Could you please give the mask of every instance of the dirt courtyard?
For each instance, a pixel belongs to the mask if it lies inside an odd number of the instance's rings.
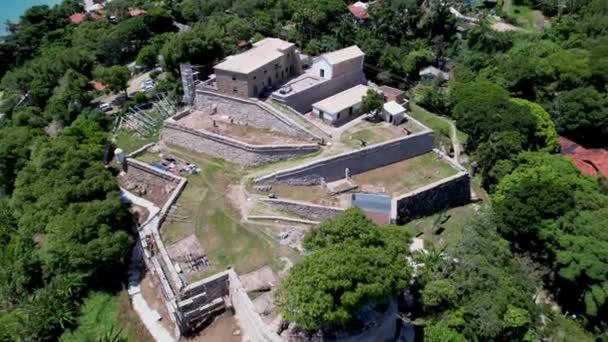
[[[302,144],[302,139],[295,138],[277,131],[267,129],[263,129],[239,122],[228,115],[220,114],[211,115],[200,111],[193,111],[192,113],[176,121],[181,125],[198,130],[205,130],[216,134],[234,138],[250,144],[259,145]]]

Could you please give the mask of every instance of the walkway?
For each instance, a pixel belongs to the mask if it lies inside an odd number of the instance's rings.
[[[137,243],[133,251],[129,268],[129,280],[128,291],[134,309],[137,313],[149,332],[157,342],[172,342],[176,340],[164,326],[159,322],[159,313],[151,308],[146,301],[141,292],[140,284],[141,278],[141,271],[144,267],[143,262],[143,251],[140,243]],[[147,220],[142,226],[143,236],[147,233],[153,233],[155,225],[158,228],[160,209],[151,202],[137,196],[121,188],[121,196],[124,200],[147,209],[150,213]]]

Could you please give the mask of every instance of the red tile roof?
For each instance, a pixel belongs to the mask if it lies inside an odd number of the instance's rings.
[[[360,6],[355,5],[357,4],[352,4],[347,7],[353,16],[359,19],[367,19],[369,18],[369,14],[367,8]]]
[[[74,24],[79,24],[83,22],[86,18],[86,14],[84,13],[75,13],[69,16],[70,23],[71,22]]]
[[[561,149],[561,154],[567,156],[572,159],[577,168],[583,173],[594,176],[600,173],[607,177],[608,177],[608,151],[604,149],[587,149],[564,137],[559,137],[559,141]]]
[[[107,87],[106,85],[100,82],[94,80],[89,83],[93,86],[93,87],[95,90],[102,91],[106,89]]]
[[[398,100],[404,93],[405,92],[401,90],[393,87],[383,85],[378,88],[383,92],[387,102],[394,101],[399,102]]]

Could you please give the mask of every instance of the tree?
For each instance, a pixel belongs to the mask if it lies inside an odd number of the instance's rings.
[[[295,266],[276,292],[275,297],[283,317],[298,324],[309,331],[336,325],[343,325],[352,321],[359,309],[366,304],[385,301],[406,288],[411,272],[405,261],[409,236],[399,228],[384,227],[381,229],[366,218],[360,209],[349,209],[335,219],[324,222],[318,230],[314,230],[305,237],[305,244],[312,253],[306,256]]]
[[[131,76],[131,74],[128,68],[123,66],[114,66],[110,67],[98,67],[94,72],[96,79],[103,83],[107,85],[110,90],[114,92],[124,91],[126,97],[128,95],[127,90],[128,86],[128,82]]]
[[[210,65],[225,55],[233,51],[223,45],[223,40],[225,35],[221,27],[211,23],[207,24],[197,24],[193,26],[192,30],[175,35],[172,39],[166,42],[161,51],[166,69],[174,73],[174,75],[179,75],[179,63],[190,62],[196,65]]]
[[[26,127],[11,127],[0,130],[0,194],[11,194],[14,187],[14,182],[18,173],[25,165],[29,159],[32,149],[35,145],[36,139],[40,136],[42,132],[37,130],[33,130]]]
[[[608,238],[604,224],[608,218],[608,207],[599,210],[576,212],[569,213],[555,222],[551,227],[551,239],[550,248],[555,249],[555,266],[558,277],[558,283],[562,289],[564,295],[560,297],[562,303],[567,305],[570,310],[584,312],[595,323],[606,322],[606,314],[608,310]]]
[[[599,194],[597,184],[591,179],[581,175],[569,160],[561,156],[556,156],[540,153],[525,152],[520,155],[515,162],[517,166],[512,173],[504,177],[497,186],[493,199],[494,207],[502,234],[521,248],[542,255],[549,251],[542,244],[547,239],[545,223],[549,220],[556,220],[574,208],[584,209],[591,205],[598,205],[607,201],[602,197],[588,198],[592,194]]]
[[[458,123],[458,127],[468,134],[467,149],[475,150],[479,144],[488,140],[493,134],[508,131],[518,132],[524,137],[528,146],[534,146],[537,127],[536,119],[528,107],[512,102],[507,91],[503,88],[489,81],[477,81],[472,83],[456,84],[453,89],[451,94],[454,105],[453,114]]]
[[[374,90],[369,89],[366,94],[362,99],[361,106],[361,111],[364,113],[369,113],[374,116],[379,115],[382,111],[384,103],[384,97],[379,93]]]
[[[520,133],[511,131],[498,132],[491,135],[488,141],[481,143],[475,152],[474,158],[479,164],[479,168],[482,179],[482,184],[484,188],[493,193],[494,187],[503,177],[511,172],[513,167],[510,160],[525,149],[526,143],[526,139]]]
[[[600,93],[592,87],[587,87],[583,88],[577,88],[564,93],[555,98],[551,111],[558,131],[562,134],[582,144],[601,147],[607,145],[606,142],[608,138],[608,100],[605,94]]]
[[[283,317],[309,330],[314,330],[332,325],[342,325],[352,320],[357,311],[364,305],[373,302],[387,300],[391,296],[406,288],[411,273],[404,261],[400,262],[378,247],[362,247],[357,245],[345,244],[338,248],[323,248],[304,258],[292,268],[289,275],[284,279],[276,293],[275,297]]]
[[[141,49],[137,56],[136,61],[137,64],[143,66],[147,70],[154,68],[156,65],[158,58],[157,59],[159,52],[153,46],[147,45]]]
[[[559,144],[556,131],[555,126],[550,116],[540,105],[524,99],[511,99],[512,102],[518,105],[526,106],[534,117],[536,122],[536,128],[534,134],[534,144],[530,147],[536,150],[552,153],[559,151]]]
[[[45,115],[49,120],[54,120],[63,125],[67,125],[72,122],[89,103],[91,99],[87,89],[89,86],[87,78],[73,70],[69,69],[59,82],[59,85],[54,89],[53,94],[49,100],[45,110]]]
[[[491,211],[482,211],[464,228],[461,240],[444,250],[442,267],[433,272],[433,279],[421,286],[422,320],[425,326],[424,333],[425,341],[521,341],[533,329],[538,313],[532,294],[538,285],[535,275],[519,257],[511,252],[508,242],[500,237]],[[429,266],[425,263],[420,266],[423,272]]]
[[[440,323],[427,326],[424,329],[424,340],[430,342],[466,342],[467,340],[464,336],[444,323]]]

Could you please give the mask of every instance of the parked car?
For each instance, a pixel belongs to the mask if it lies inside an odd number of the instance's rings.
[[[99,109],[104,112],[105,112],[109,111],[113,109],[111,104],[107,103],[102,103],[99,105]]]

